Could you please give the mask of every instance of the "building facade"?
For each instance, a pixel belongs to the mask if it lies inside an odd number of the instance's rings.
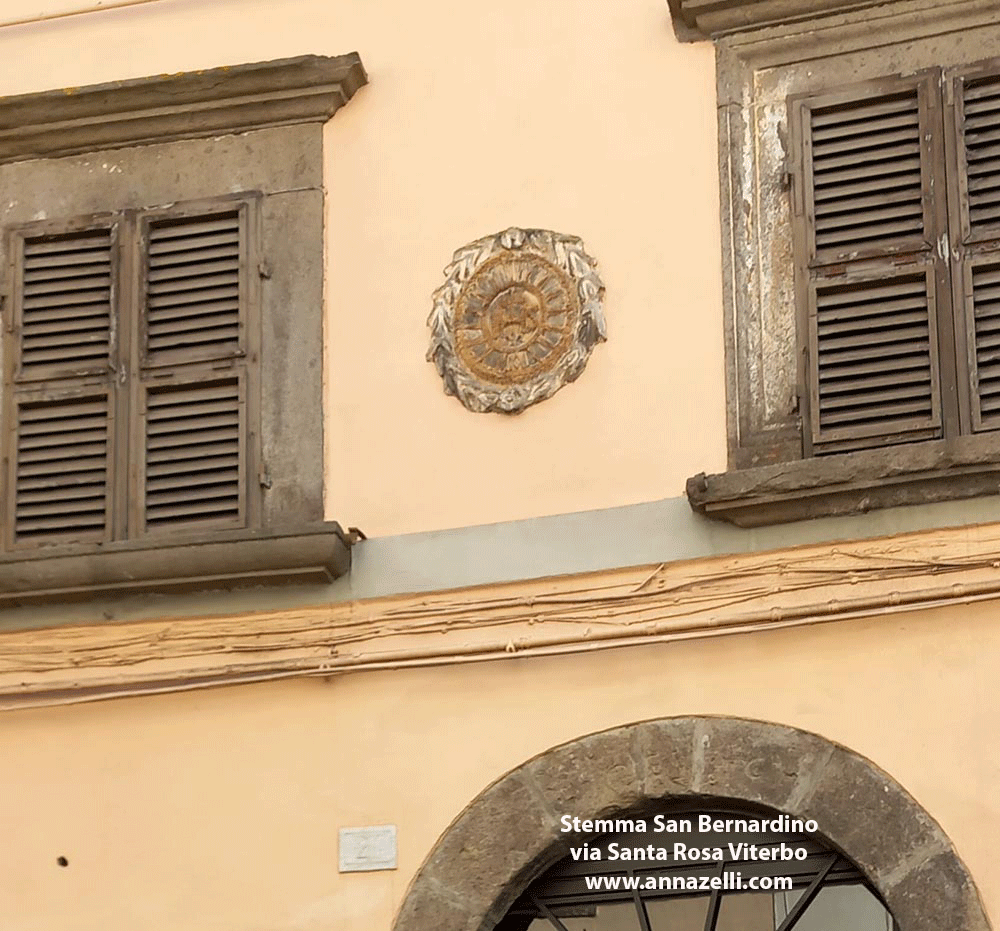
[[[518,0],[491,6],[392,0],[6,0],[0,25],[0,222],[3,226],[3,532],[0,548],[1,915],[15,931],[169,931],[541,931],[792,931],[986,931],[1000,920],[1000,881],[990,850],[1000,830],[996,602],[1000,594],[1000,448],[993,411],[1000,268],[1000,17],[987,0]],[[739,870],[748,878],[793,875],[793,889],[689,887],[664,895],[664,873],[698,880]],[[790,867],[729,848],[730,843],[802,849]],[[596,889],[594,876],[655,876],[650,892]],[[647,867],[613,861],[610,845],[671,851]],[[744,826],[700,830],[701,816]],[[711,851],[686,861],[675,844]]]

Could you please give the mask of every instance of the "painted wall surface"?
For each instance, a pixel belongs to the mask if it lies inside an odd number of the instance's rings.
[[[327,385],[328,515],[373,536],[470,525],[648,501],[680,495],[687,475],[726,467],[714,65],[710,45],[682,46],[675,40],[665,0],[512,0],[503,4],[390,0],[162,0],[152,3],[0,29],[0,61],[44,61],[44,69],[0,69],[0,94],[14,94],[312,53],[360,52],[372,80],[327,129],[328,243]],[[470,413],[442,391],[442,383],[426,357],[431,297],[455,248],[512,225],[543,227],[581,236],[598,261],[606,284],[609,342],[596,349],[583,376],[552,399],[516,417]]]
[[[770,633],[561,658],[529,659],[393,673],[374,673],[9,713],[0,717],[0,913],[5,931],[331,931],[350,928],[387,931],[412,875],[451,820],[489,783],[536,753],[590,732],[661,715],[718,714],[748,716],[807,729],[852,748],[885,769],[940,823],[975,877],[994,923],[1000,922],[1000,874],[995,868],[995,838],[1000,835],[1000,756],[988,749],[1000,725],[993,674],[1000,657],[995,605],[984,604]],[[337,829],[391,823],[399,827],[399,869],[390,873],[338,874]]]

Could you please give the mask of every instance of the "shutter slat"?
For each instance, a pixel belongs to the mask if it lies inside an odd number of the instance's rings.
[[[144,506],[147,527],[156,528],[194,521],[234,522],[241,517],[243,454],[241,420],[243,413],[242,384],[235,377],[213,383],[151,388],[146,397]]]
[[[859,318],[832,323],[820,323],[819,328],[820,337],[826,340],[834,338],[841,333],[852,333],[856,334],[871,333],[873,338],[877,338],[877,331],[889,327],[897,327],[909,324],[920,324],[926,320],[926,312],[918,310],[912,313],[904,314],[874,314],[870,317]]]
[[[869,223],[866,215],[863,222],[859,214],[852,223],[843,221],[844,225],[820,231],[818,222],[816,239],[818,248],[855,243],[859,246],[866,245],[872,240],[879,241],[892,240],[905,235],[919,236],[923,229],[923,211],[921,206],[914,214],[913,218],[881,223]]]
[[[912,111],[912,99],[907,95],[896,97],[880,97],[871,102],[862,100],[854,102],[847,113],[834,108],[827,111],[816,111],[811,120],[813,127],[824,127],[831,124],[840,125],[846,122],[876,120],[884,116]]]
[[[110,231],[103,231],[70,234],[48,238],[41,237],[26,240],[24,252],[26,258],[60,256],[56,263],[62,265],[64,253],[88,254],[93,253],[102,254],[111,244]]]
[[[826,201],[836,201],[856,195],[867,196],[886,191],[897,191],[911,199],[913,195],[913,188],[920,183],[920,176],[915,172],[909,172],[898,176],[881,178],[834,186],[826,190],[816,189],[812,195],[817,206]]]
[[[109,451],[108,397],[97,397],[36,401],[21,401],[16,404],[17,431],[14,470],[14,533],[17,540],[53,541],[103,537],[106,523]]]
[[[198,237],[194,236],[149,243],[149,253],[154,256],[161,256],[166,254],[184,251],[208,249],[214,247],[228,246],[231,250],[234,245],[234,233],[218,234],[220,235]]]
[[[825,216],[830,214],[849,213],[869,208],[877,209],[893,205],[913,202],[907,189],[898,190],[881,191],[876,194],[854,198],[842,198],[832,201],[821,201],[816,203],[816,216]]]
[[[157,464],[163,464],[164,472],[173,468],[173,463],[185,460],[205,460],[225,457],[236,454],[230,442],[192,442],[189,446],[151,450],[147,450],[147,464],[151,466]]]
[[[848,166],[856,165],[860,157],[868,156],[877,161],[884,162],[902,158],[920,158],[920,144],[912,139],[912,134],[896,134],[904,138],[895,140],[886,136],[860,137],[836,144],[824,145],[820,151],[814,151],[813,161],[817,171],[828,171]],[[899,141],[899,145],[893,145],[893,141]]]
[[[229,263],[239,257],[239,241],[236,239],[221,246],[198,248],[167,253],[163,252],[157,253],[156,266],[158,272],[176,271],[178,266],[182,266],[181,273],[189,266],[195,265],[200,266],[215,261]]]
[[[182,357],[195,351],[199,358],[232,356],[239,352],[241,332],[241,259],[239,214],[234,212],[218,216],[162,221],[151,226],[146,268],[145,329],[145,353],[149,362]],[[219,236],[225,236],[229,251],[220,257],[218,250]],[[176,258],[180,253],[187,257],[186,263],[177,263]],[[162,262],[163,255],[172,255],[169,265]]]
[[[69,296],[91,292],[103,296],[105,292],[110,293],[111,282],[110,269],[106,269],[102,274],[89,276],[71,277],[46,277],[34,276],[34,281],[29,281],[26,274],[23,293],[26,298],[44,294],[49,295],[64,295]]]
[[[151,227],[149,237],[151,242],[158,242],[193,236],[203,237],[210,236],[223,232],[234,233],[238,231],[239,225],[238,215],[234,212],[208,219],[187,219],[167,221]]]
[[[98,470],[74,470],[64,469],[59,475],[55,476],[43,473],[38,478],[34,478],[26,471],[22,473],[19,486],[26,495],[38,491],[43,491],[46,495],[57,492],[65,487],[80,485],[89,485],[103,481],[105,472]]]
[[[839,140],[850,139],[860,136],[865,138],[876,137],[903,139],[912,138],[912,130],[917,127],[919,116],[914,95],[906,109],[894,115],[883,116],[873,115],[858,117],[853,108],[845,109],[841,119],[818,124],[814,120],[812,135],[814,150],[820,146],[826,146]]]
[[[239,253],[235,252],[220,261],[197,261],[198,253],[193,254],[196,258],[190,259],[180,267],[176,265],[159,265],[156,271],[149,274],[149,280],[156,282],[168,282],[176,280],[186,281],[194,276],[207,276],[222,273],[230,273],[233,269],[232,259],[237,257]]]
[[[884,413],[888,403],[892,402],[922,399],[926,397],[928,380],[924,382],[916,382],[906,387],[887,388],[883,390],[876,390],[872,385],[865,386],[860,405],[857,397],[845,391],[841,394],[834,394],[827,398],[825,406],[826,410],[835,410],[839,408],[849,408],[856,409],[861,406],[871,409],[876,405],[880,413]]]
[[[919,188],[921,180],[920,170],[921,166],[920,157],[911,157],[887,161],[868,161],[854,165],[849,168],[819,172],[814,176],[817,189],[843,183],[855,183],[868,179],[897,178]]]
[[[868,381],[882,375],[886,369],[880,356],[876,356],[873,361],[863,361],[855,362],[849,365],[840,365],[833,369],[819,372],[819,380],[834,386],[842,379],[857,376],[860,380]],[[891,370],[892,374],[884,377],[894,380],[898,377],[905,377],[898,374],[910,370],[928,373],[927,367],[919,357],[897,359]]]
[[[200,471],[219,471],[239,467],[239,456],[234,453],[228,456],[224,455],[213,455],[209,452],[210,447],[199,448],[193,447],[184,451],[190,453],[194,450],[198,450],[194,457],[190,458],[185,469],[185,475],[189,474],[193,475]],[[171,458],[164,464],[155,464],[151,462],[147,464],[147,480],[152,483],[169,481],[174,482],[184,482],[185,478],[177,479],[173,477],[175,472],[175,459]],[[165,478],[158,479],[161,475]]]
[[[870,375],[863,377],[844,377],[844,372],[837,372],[833,378],[829,378],[824,390],[831,396],[844,392],[853,392],[876,389],[882,387],[925,382],[929,383],[930,377],[929,372],[924,368],[917,368],[911,371],[901,369],[889,375],[879,374],[880,368],[875,368]]]
[[[227,468],[214,467],[210,469],[199,470],[197,462],[190,466],[185,474],[181,476],[172,475],[168,477],[159,478],[147,477],[147,496],[178,488],[189,488],[202,485],[209,485],[230,484],[239,480],[238,462],[232,461],[231,466]]]
[[[876,409],[870,402],[868,397],[860,399],[853,409],[824,414],[825,425],[829,427],[890,422],[905,417],[909,418],[926,417],[930,415],[930,405],[926,397],[906,403],[885,404],[879,403]]]

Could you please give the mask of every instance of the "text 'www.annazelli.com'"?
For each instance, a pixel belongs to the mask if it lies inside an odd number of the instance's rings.
[[[787,876],[769,877],[751,876],[744,880],[740,872],[727,872],[722,875],[704,876],[631,876],[591,875],[584,877],[587,891],[784,891],[793,889],[792,878]]]

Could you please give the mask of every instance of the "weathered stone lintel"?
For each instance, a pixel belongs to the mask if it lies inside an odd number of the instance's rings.
[[[311,56],[219,68],[0,98],[0,163],[135,145],[203,137],[306,122],[326,122],[368,79],[357,52],[335,57]]]
[[[703,717],[648,721],[587,736],[548,751],[507,774],[482,793],[445,832],[415,878],[395,922],[394,931],[492,931],[522,889],[564,853],[573,836],[562,832],[552,813],[591,818],[642,810],[661,801],[697,806],[707,799],[764,806],[802,819],[817,819],[824,839],[852,859],[865,872],[905,931],[939,931],[943,928],[985,931],[990,927],[971,876],[939,826],[895,780],[871,762],[823,737],[786,726],[744,719]]]
[[[715,39],[726,35],[793,23],[807,23],[811,20],[859,11],[880,6],[890,6],[900,0],[670,0],[671,10],[679,36],[684,40]]]
[[[687,495],[692,508],[699,513],[747,528],[815,518],[848,515],[889,507],[971,498],[1000,493],[1000,446],[994,437],[963,437],[951,442],[939,441],[822,457],[712,475],[699,474],[687,479]]]

